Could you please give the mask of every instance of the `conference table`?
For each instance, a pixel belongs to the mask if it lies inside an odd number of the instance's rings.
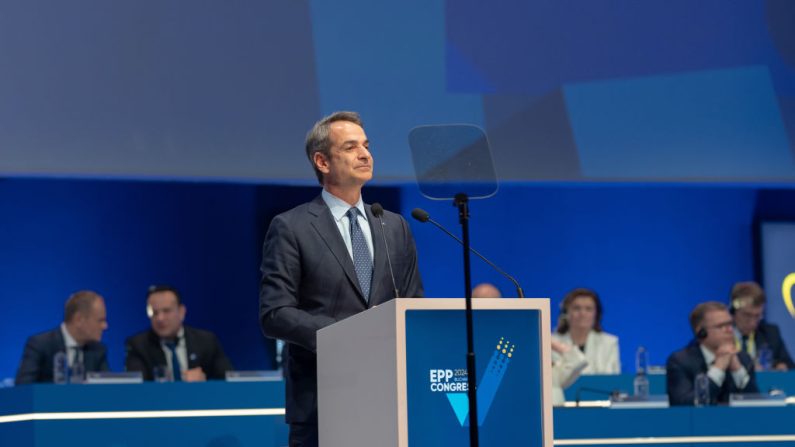
[[[162,383],[82,385],[28,385],[0,389],[0,446],[58,446],[115,447],[204,446],[208,447],[283,446],[287,444],[287,426],[284,422],[284,383],[280,380],[257,382]],[[583,376],[567,391],[568,406],[553,410],[555,445],[667,445],[690,446],[764,446],[795,445],[795,406],[748,408],[727,407],[622,409],[604,407],[605,396],[580,390],[581,407],[577,408],[573,402],[579,387],[600,390],[631,390],[632,375]],[[760,373],[758,379],[761,389],[773,386],[795,396],[795,373]],[[651,376],[651,394],[664,392],[664,376]]]

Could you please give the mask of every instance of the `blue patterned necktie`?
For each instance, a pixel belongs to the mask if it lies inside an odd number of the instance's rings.
[[[346,214],[349,220],[353,259],[355,269],[361,289],[366,301],[369,301],[370,292],[373,269],[373,263],[369,251],[367,243],[357,218],[360,213],[358,209],[353,206]]]
[[[169,350],[171,354],[172,366],[172,372],[173,382],[181,381],[181,370],[177,352],[176,353],[177,343],[175,342],[166,342],[165,344]]]

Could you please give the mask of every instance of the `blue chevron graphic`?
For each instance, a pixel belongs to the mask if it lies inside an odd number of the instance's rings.
[[[477,395],[478,427],[483,424],[498,390],[514,352],[515,345],[501,337],[491,357],[484,373],[477,387]],[[449,402],[461,426],[469,426],[469,405],[467,393],[446,393]]]

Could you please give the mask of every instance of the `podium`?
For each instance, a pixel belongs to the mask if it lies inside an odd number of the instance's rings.
[[[468,445],[469,433],[464,299],[442,298],[409,299],[400,297],[319,330],[317,335],[319,428],[320,444],[325,447],[378,446],[417,447],[447,445]],[[473,309],[480,446],[514,445],[548,447],[553,446],[549,299],[506,299],[473,299]]]

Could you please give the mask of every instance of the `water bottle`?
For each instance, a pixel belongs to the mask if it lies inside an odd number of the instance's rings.
[[[75,362],[72,366],[70,370],[69,379],[69,383],[76,384],[80,384],[84,382],[85,378],[85,370],[84,366],[82,362]]]
[[[648,354],[644,346],[639,346],[636,352],[636,376],[633,382],[634,392],[634,396],[645,399],[647,399],[649,395],[649,381],[647,376],[648,364]]]
[[[54,355],[53,360],[53,382],[57,384],[66,384],[68,380],[68,361],[65,352],[59,351]]]
[[[710,380],[705,373],[700,373],[695,377],[694,386],[694,405],[698,407],[702,406],[706,406],[710,405]]]

